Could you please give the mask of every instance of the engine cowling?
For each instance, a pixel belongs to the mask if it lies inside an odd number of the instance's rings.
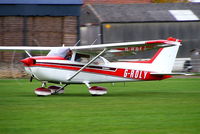
[[[36,63],[36,60],[32,58],[27,58],[20,61],[20,62],[24,63],[24,65],[28,66],[32,65]]]

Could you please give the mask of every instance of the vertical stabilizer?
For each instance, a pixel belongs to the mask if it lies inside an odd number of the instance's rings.
[[[174,46],[170,47],[160,48],[154,57],[153,56],[154,60],[152,61],[152,65],[154,69],[155,67],[155,71],[159,73],[171,73],[172,71],[177,54],[177,53],[179,49],[180,44],[178,41]]]

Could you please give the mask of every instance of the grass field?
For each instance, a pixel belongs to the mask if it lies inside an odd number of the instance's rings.
[[[94,97],[90,96],[85,85],[71,85],[67,87],[64,94],[59,96],[55,95],[46,97],[36,97],[33,92],[34,89],[40,86],[39,82],[28,83],[28,80],[0,80],[0,134],[196,134],[200,133],[200,78],[188,79],[172,79],[161,81],[126,83],[126,86],[122,83],[118,83],[113,86],[110,84],[100,84],[100,85],[108,88],[108,94],[104,96]]]

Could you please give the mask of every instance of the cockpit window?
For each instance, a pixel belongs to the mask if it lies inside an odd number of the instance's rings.
[[[70,60],[72,55],[72,51],[68,48],[63,48],[65,47],[61,48],[57,48],[53,49],[49,52],[47,56],[57,56],[65,58],[68,60]]]
[[[84,54],[82,54],[76,53],[75,60],[76,62],[80,62],[85,63],[89,62],[90,58],[90,55]]]
[[[89,55],[85,54],[76,53],[75,60],[77,62],[83,63],[87,63],[93,58]],[[97,58],[94,62],[93,62],[90,64],[97,65],[104,65],[105,63],[105,62],[102,57]]]

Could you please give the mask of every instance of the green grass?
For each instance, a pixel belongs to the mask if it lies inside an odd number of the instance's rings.
[[[45,97],[38,97],[34,95],[33,90],[41,85],[39,82],[28,83],[28,80],[0,80],[0,134],[65,134],[134,134],[196,134],[200,132],[200,78],[189,79],[172,79],[161,81],[144,82],[126,83],[126,86],[122,83],[118,83],[113,86],[110,84],[100,84],[100,85],[108,88],[108,94],[104,96],[94,97],[89,94],[85,85],[71,85],[67,87],[64,95],[56,95]]]

